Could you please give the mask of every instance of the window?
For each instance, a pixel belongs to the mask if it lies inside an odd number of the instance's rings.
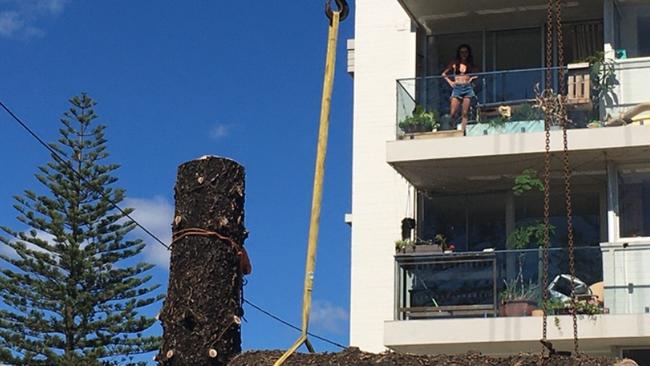
[[[587,57],[595,55],[603,51],[604,37],[602,20],[599,21],[589,22],[569,23],[564,25],[563,30],[565,49],[565,60],[569,63],[584,62]]]
[[[540,28],[531,28],[529,29],[521,29],[491,32],[487,32],[486,37],[487,42],[486,47],[486,70],[493,71],[514,70],[519,69],[538,68],[542,66],[542,32]]]
[[[574,242],[576,246],[590,246],[599,245],[601,239],[600,214],[600,195],[598,186],[586,186],[574,185],[572,191],[572,199]],[[560,184],[556,184],[551,187],[550,204],[550,223],[555,228],[551,240],[551,247],[567,247],[567,225],[564,187]],[[515,199],[515,212],[516,226],[534,223],[543,222],[543,194],[539,192],[531,192]]]
[[[631,359],[637,362],[641,366],[650,365],[650,348],[648,349],[624,349],[622,352],[622,357]]]
[[[623,168],[619,173],[619,211],[620,233],[620,237],[646,237],[650,236],[650,168]]]
[[[642,55],[650,55],[650,16],[644,16],[638,18],[638,27],[637,32],[639,53]]]
[[[616,48],[626,49],[627,57],[645,57],[650,56],[650,5],[644,0],[629,0],[619,5],[618,30],[618,38],[619,43]]]
[[[528,29],[518,29],[503,31],[492,31],[463,33],[440,35],[434,36],[430,57],[434,62],[433,74],[439,74],[456,56],[456,49],[461,44],[468,44],[472,49],[475,64],[480,67],[481,71],[498,71],[518,69],[537,68],[542,67],[542,57],[541,28],[530,28]],[[484,58],[483,52],[484,48],[486,53]]]
[[[421,239],[432,240],[438,234],[444,235],[448,243],[453,243],[458,251],[479,251],[488,248],[504,249],[505,237],[505,194],[475,194],[471,195],[462,195],[424,198],[423,217],[419,228]]]

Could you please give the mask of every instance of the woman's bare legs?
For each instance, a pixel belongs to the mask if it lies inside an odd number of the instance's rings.
[[[465,97],[464,99],[463,97],[462,108],[462,131],[465,132],[468,121],[468,118],[469,110],[471,103],[471,99],[467,97]]]
[[[457,98],[453,97],[451,98],[450,113],[451,117],[453,122],[454,122],[454,128],[456,128],[456,121],[461,104],[460,100]]]

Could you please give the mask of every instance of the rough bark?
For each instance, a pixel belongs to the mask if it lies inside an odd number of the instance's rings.
[[[160,317],[164,332],[162,347],[157,359],[160,366],[179,366],[226,365],[233,357],[241,352],[241,337],[239,320],[243,311],[241,307],[242,275],[240,267],[240,250],[247,235],[244,225],[244,168],[232,160],[214,157],[205,157],[179,166],[175,191],[175,215],[173,224],[174,240],[172,247],[168,293]],[[189,229],[207,230],[208,235],[196,234],[196,230],[188,234]]]
[[[609,357],[601,357],[581,355],[579,359],[555,355],[548,358],[541,359],[539,354],[522,354],[505,357],[494,357],[483,355],[479,353],[469,353],[457,355],[438,354],[434,355],[418,355],[395,353],[374,354],[362,352],[355,348],[350,348],[338,353],[304,354],[296,354],[290,357],[284,365],[289,366],[420,366],[639,366],[632,360],[619,360]],[[240,355],[231,361],[230,366],[271,366],[283,353],[279,351],[252,351]]]

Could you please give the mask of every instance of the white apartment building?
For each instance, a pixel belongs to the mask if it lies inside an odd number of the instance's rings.
[[[512,190],[514,179],[526,169],[543,170],[544,142],[543,122],[534,106],[535,87],[543,87],[546,0],[356,0],[355,39],[348,42],[348,68],[354,79],[354,109],[352,213],[346,218],[351,223],[351,293],[350,344],[369,351],[393,350],[416,353],[456,353],[474,350],[494,355],[540,351],[542,318],[537,316],[503,316],[502,299],[505,284],[522,276],[530,289],[541,281],[541,252],[534,246],[513,250],[506,239],[520,227],[537,223],[542,217],[542,193],[533,190],[517,197]],[[563,9],[565,58],[568,65],[568,113],[572,123],[568,135],[571,164],[577,278],[596,291],[599,285],[602,304],[591,313],[579,315],[580,348],[583,352],[650,357],[650,114],[639,113],[625,126],[599,127],[595,120],[617,119],[626,110],[650,101],[650,0],[565,0]],[[418,105],[442,116],[449,113],[449,87],[438,75],[454,57],[458,44],[469,44],[480,72],[474,86],[476,93],[466,137],[454,132],[407,134],[397,126]],[[550,221],[555,229],[551,239],[549,279],[568,272],[562,158],[562,131],[551,131],[552,155]],[[415,218],[414,238],[432,242],[439,233],[455,246],[454,253],[397,253],[394,242],[402,237],[402,219]],[[549,315],[548,338],[557,349],[571,351],[573,334],[571,315]],[[594,81],[596,75],[585,61],[602,52],[610,68],[607,84]],[[493,122],[498,106],[511,106],[510,119]],[[450,129],[448,118],[441,118],[440,130]],[[597,84],[607,91],[598,95]]]

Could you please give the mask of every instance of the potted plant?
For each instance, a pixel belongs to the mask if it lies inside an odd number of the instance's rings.
[[[521,250],[533,247],[543,247],[545,225],[540,221],[520,223],[508,236],[506,243],[507,249],[514,250]],[[512,189],[514,196],[521,196],[527,192],[532,191],[544,192],[544,185],[541,180],[537,177],[537,172],[533,169],[525,169],[521,174],[516,177]],[[549,236],[553,235],[555,231],[555,227],[551,224],[549,227]]]
[[[592,316],[594,315],[603,314],[607,312],[605,308],[600,305],[597,301],[592,299],[588,300],[581,300],[576,303],[576,313],[586,315]]]
[[[419,240],[415,242],[414,251],[421,253],[429,253],[442,252],[444,249],[442,245],[441,246],[442,242],[446,242],[446,239],[440,233],[434,237],[434,242],[428,241]]]
[[[504,290],[500,294],[501,305],[500,310],[500,315],[505,317],[524,316],[530,316],[536,307],[538,297],[538,287],[530,282],[527,284],[523,283],[522,278],[517,278],[508,282],[504,280],[505,286]]]
[[[413,251],[414,246],[415,246],[413,241],[409,239],[401,239],[395,241],[395,247],[396,253],[405,253],[411,251]]]
[[[587,300],[580,300],[576,302],[576,314],[590,316],[607,313],[607,310],[598,301],[591,299]],[[564,301],[557,299],[551,299],[546,302],[546,308],[549,315],[566,315],[571,314],[571,304],[570,300]]]
[[[589,128],[599,128],[604,127],[604,123],[597,119],[595,119],[591,121],[587,124],[588,129]]]
[[[619,82],[616,73],[616,64],[613,60],[605,59],[605,52],[599,52],[594,55],[587,57],[585,61],[588,63],[591,86],[591,100],[593,107],[592,116],[597,119],[601,119],[600,107],[602,103],[606,105],[613,105],[616,101],[616,97],[614,91]]]
[[[536,190],[540,192],[544,192],[544,186],[541,180],[537,176],[537,171],[529,168],[522,171],[522,173],[515,178],[514,184],[512,189],[513,193],[517,196],[521,196],[522,194],[532,190]]]
[[[536,300],[538,296],[539,288],[537,285],[533,286],[531,281],[526,285],[524,282],[524,274],[523,267],[526,254],[525,249],[543,246],[545,233],[545,226],[541,221],[522,222],[508,235],[506,243],[507,249],[517,251],[517,276],[511,281],[506,283],[505,289],[502,293],[502,301],[504,310],[502,312],[504,316],[528,316],[535,310]],[[514,196],[521,196],[530,191],[535,191],[544,192],[544,186],[541,180],[537,176],[537,172],[532,169],[525,169],[520,175],[516,177],[512,189]],[[549,237],[554,234],[555,228],[553,225],[549,225]]]
[[[436,130],[439,126],[435,112],[426,112],[422,106],[418,105],[413,112],[411,116],[406,117],[404,120],[400,121],[398,125],[401,130],[405,133],[409,134],[426,132],[430,132]]]
[[[555,298],[552,298],[546,301],[546,306],[545,307],[548,315],[566,315],[570,313],[570,303],[567,303]]]

